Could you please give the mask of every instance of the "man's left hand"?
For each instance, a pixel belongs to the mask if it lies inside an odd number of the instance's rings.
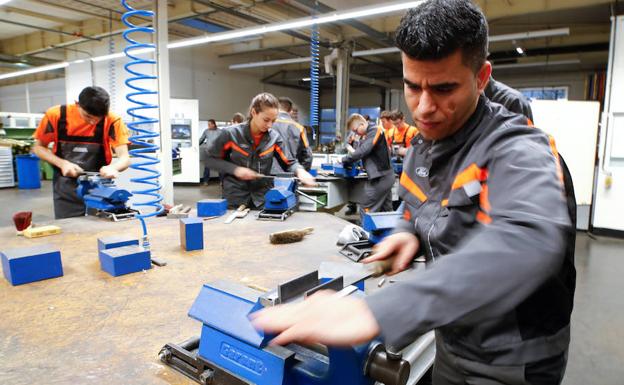
[[[306,344],[318,343],[335,346],[353,346],[369,341],[376,337],[380,331],[379,325],[364,300],[347,297],[340,297],[330,291],[322,291],[299,303],[282,305],[266,308],[252,315],[253,323],[256,328],[273,333],[280,333],[271,341],[271,345],[285,345],[294,341]]]
[[[115,178],[119,175],[119,171],[118,171],[113,167],[109,165],[108,166],[104,166],[100,168],[99,173],[100,171],[100,176],[104,178]]]

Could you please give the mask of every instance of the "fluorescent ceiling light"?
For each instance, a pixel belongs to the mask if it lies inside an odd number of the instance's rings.
[[[12,0],[0,0],[0,6],[5,4],[11,1]]]
[[[519,40],[539,38],[547,37],[562,36],[567,36],[571,33],[569,28],[559,28],[557,29],[542,30],[534,31],[530,31],[518,33],[489,36],[489,43],[496,42],[514,40]]]
[[[30,69],[13,72],[8,73],[4,74],[0,74],[0,80],[26,75],[58,69],[67,67],[70,64],[67,62],[63,62],[61,63],[57,63],[55,64],[36,67]]]
[[[524,55],[524,50],[519,46],[516,47],[516,52],[520,55]]]
[[[245,37],[292,29],[296,29],[349,19],[362,18],[369,16],[395,12],[415,7],[426,0],[418,0],[420,1],[396,2],[382,6],[373,6],[363,7],[345,11],[334,12],[313,17],[307,17],[285,22],[276,23],[213,34],[204,37],[187,39],[174,42],[168,44],[168,48],[177,48]]]
[[[565,36],[569,35],[570,29],[568,28],[558,28],[560,29],[543,30],[531,31],[513,34],[495,35],[489,36],[488,40],[490,43],[495,42],[519,40],[532,39],[536,38],[560,36]],[[374,49],[368,50],[354,51],[351,56],[355,57],[389,54],[401,52],[397,47],[389,47],[387,48]]]
[[[311,61],[311,57],[301,57],[299,58],[293,58],[289,59],[268,61],[247,63],[235,64],[229,66],[229,69],[239,69],[260,67],[273,66],[291,64],[309,62]]]
[[[530,62],[526,63],[522,63],[502,64],[498,65],[494,64],[493,67],[494,69],[517,68],[524,68],[537,67],[548,66],[563,65],[576,64],[580,64],[581,61],[578,59],[569,59],[571,60],[550,61]]]

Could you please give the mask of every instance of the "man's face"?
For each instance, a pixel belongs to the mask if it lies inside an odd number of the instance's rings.
[[[391,120],[387,118],[381,118],[381,122],[383,127],[385,130],[389,130],[391,129],[393,124]]]
[[[398,118],[400,119],[395,119],[392,121],[394,125],[394,126],[398,128],[403,126],[404,120],[403,118]]]
[[[402,53],[405,100],[420,133],[427,140],[439,140],[451,136],[460,129],[474,111],[480,94],[487,84],[491,71],[491,66],[490,62],[485,62],[477,74],[463,63],[461,50],[457,51],[444,59],[433,61],[422,61],[412,59]]]
[[[357,134],[358,135],[364,135],[366,132],[367,127],[367,123],[363,121],[359,120],[355,120],[351,125],[351,130]]]
[[[84,121],[91,125],[97,125],[102,118],[102,117],[95,116],[90,114],[79,105],[78,104],[78,109],[81,117]]]
[[[215,123],[209,121],[208,124],[208,128],[212,130],[216,129],[217,127]]]

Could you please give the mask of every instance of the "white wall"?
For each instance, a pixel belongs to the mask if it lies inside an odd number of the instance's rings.
[[[20,112],[43,113],[51,106],[65,103],[65,82],[64,78],[59,78],[55,79],[0,87],[0,111],[9,112]],[[28,88],[30,107],[28,105],[26,88]]]

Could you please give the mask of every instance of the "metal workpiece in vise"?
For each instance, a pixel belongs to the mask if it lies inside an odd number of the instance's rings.
[[[131,193],[124,189],[117,187],[113,179],[99,177],[101,176],[97,173],[89,172],[78,176],[76,192],[78,197],[82,198],[85,204],[87,214],[92,214],[117,221],[135,218],[138,211],[128,207],[127,202],[132,195]]]
[[[201,337],[186,341],[181,344],[166,344],[159,353],[160,360],[202,384],[223,385],[227,384],[266,385],[372,385],[376,380],[388,385],[406,385],[410,372],[410,364],[399,356],[389,355],[383,345],[376,341],[357,346],[336,348],[318,345],[308,346],[293,343],[285,346],[268,346],[273,336],[255,329],[250,320],[251,314],[267,306],[300,301],[318,290],[331,289],[338,291],[335,295],[365,296],[363,291],[352,285],[344,286],[343,277],[337,277],[326,281],[320,280],[316,271],[280,285],[268,294],[241,285],[222,281],[204,285],[188,313],[190,317],[202,322]]]
[[[397,211],[389,212],[382,212],[366,213],[362,214],[362,228],[368,233],[368,238],[345,243],[340,251],[341,254],[356,262],[358,262],[372,254],[373,246],[378,243],[391,233],[396,226],[399,220],[402,216],[402,209],[401,205]]]

